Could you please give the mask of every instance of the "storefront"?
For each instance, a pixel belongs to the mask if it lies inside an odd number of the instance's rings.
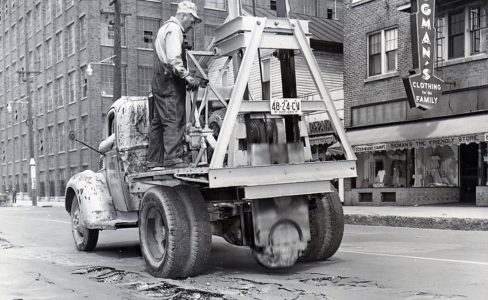
[[[488,132],[488,117],[482,114],[454,118],[415,122],[351,130],[347,134],[357,156],[358,178],[352,180],[350,190],[346,192],[346,203],[354,205],[408,205],[462,202],[475,204],[481,206],[488,206],[487,168],[488,160],[487,150]]]

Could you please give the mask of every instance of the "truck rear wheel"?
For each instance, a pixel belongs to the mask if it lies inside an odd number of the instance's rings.
[[[80,223],[81,214],[80,209],[79,203],[76,195],[73,196],[71,207],[71,213],[70,211],[71,218],[71,222],[72,232],[75,244],[78,250],[83,251],[92,251],[95,249],[98,239],[99,233],[99,229],[90,229],[83,227]]]
[[[211,251],[211,240],[212,236],[209,216],[204,198],[198,188],[190,185],[182,185],[175,187],[175,192],[177,192],[185,207],[186,214],[188,218],[189,222],[190,238],[188,247],[190,251],[189,256],[185,261],[182,271],[182,276],[185,277],[198,275],[205,270]]]
[[[146,263],[149,273],[156,277],[175,278],[183,277],[181,272],[186,264],[188,258],[189,252],[188,246],[190,237],[189,232],[189,225],[188,219],[185,213],[185,208],[178,195],[174,190],[168,187],[155,187],[146,192],[143,198],[139,214],[139,231],[141,251]]]
[[[331,257],[338,249],[342,240],[344,229],[344,218],[342,205],[337,191],[332,193],[327,193],[316,199],[311,201],[309,208],[310,230],[311,238],[306,249],[302,254],[300,258],[301,261],[321,261]]]

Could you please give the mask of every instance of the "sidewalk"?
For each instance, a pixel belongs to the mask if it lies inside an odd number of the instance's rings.
[[[461,204],[449,205],[407,206],[344,206],[345,223],[355,225],[387,226],[438,229],[465,230],[488,231],[488,207],[481,207],[469,206]]]

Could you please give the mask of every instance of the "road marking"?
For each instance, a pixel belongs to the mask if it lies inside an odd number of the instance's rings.
[[[446,262],[461,263],[466,264],[483,265],[488,266],[488,262],[466,261],[468,260],[455,260],[449,259],[435,258],[423,257],[404,255],[387,254],[381,253],[377,253],[367,252],[355,251],[341,250],[338,252],[357,254],[359,254],[377,256],[393,257],[400,258],[415,259],[422,260],[435,261],[442,262]]]
[[[42,221],[53,222],[67,224],[71,224],[71,222],[67,221],[56,220],[50,219],[44,219],[34,218],[29,219],[31,220],[35,220]]]

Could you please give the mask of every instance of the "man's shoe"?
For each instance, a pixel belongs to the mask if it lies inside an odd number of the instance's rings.
[[[175,158],[177,159],[168,160],[163,162],[163,166],[169,169],[181,168],[185,168],[189,167],[189,164],[185,162],[181,159],[179,158]]]

